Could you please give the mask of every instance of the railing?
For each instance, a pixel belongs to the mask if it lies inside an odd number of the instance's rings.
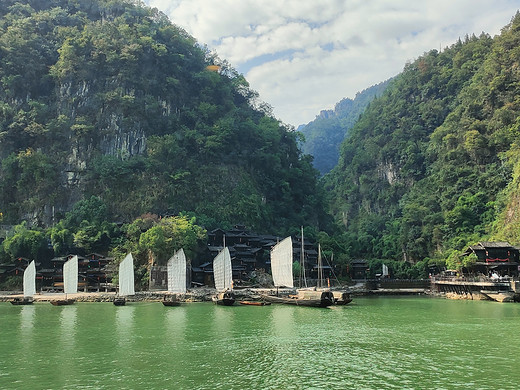
[[[518,278],[514,278],[510,276],[500,277],[496,278],[488,277],[482,275],[478,276],[437,276],[431,277],[431,282],[434,283],[438,281],[451,282],[476,282],[497,283],[508,283],[512,281],[518,281]]]

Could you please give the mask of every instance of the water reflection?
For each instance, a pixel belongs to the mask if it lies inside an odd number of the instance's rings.
[[[35,313],[35,309],[34,305],[26,305],[22,307],[20,314],[20,329],[23,337],[27,337],[27,336],[31,335],[34,327]]]
[[[277,344],[279,345],[284,343],[291,339],[294,335],[294,318],[295,308],[281,305],[273,305],[270,318],[270,328],[273,339],[278,340]]]
[[[65,350],[70,350],[74,348],[76,340],[76,334],[77,310],[77,306],[72,305],[70,306],[65,306],[61,308],[60,319],[60,335],[62,346]]]
[[[35,307],[31,305],[26,305],[21,308],[20,315],[20,341],[22,350],[26,353],[30,353],[32,349],[34,336]]]
[[[213,319],[212,323],[214,332],[216,337],[220,338],[229,336],[231,330],[231,326],[233,322],[233,316],[236,309],[235,307],[219,306],[215,304],[213,312]]]
[[[116,332],[117,334],[119,347],[127,347],[132,344],[133,336],[133,330],[135,323],[135,307],[131,305],[125,306],[115,307],[116,311]]]
[[[182,342],[185,336],[186,322],[186,307],[175,307],[173,308],[165,308],[164,314],[164,318],[165,338],[173,343]]]

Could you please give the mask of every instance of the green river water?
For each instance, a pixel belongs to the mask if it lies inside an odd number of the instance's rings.
[[[222,307],[207,303],[192,303],[177,307],[165,307],[158,302],[130,303],[122,308],[109,303],[77,303],[71,306],[55,307],[48,303],[36,303],[30,306],[15,306],[0,302],[0,389],[520,389],[520,304],[451,300],[415,297],[356,298],[349,306],[324,309],[275,305],[261,307],[249,306]]]

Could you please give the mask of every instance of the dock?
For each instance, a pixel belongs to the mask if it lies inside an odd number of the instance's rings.
[[[446,295],[455,298],[479,300],[494,300],[502,302],[509,301],[520,301],[520,280],[509,277],[497,278],[491,278],[483,276],[478,276],[472,277],[468,276],[450,277],[445,276],[441,277],[431,277],[431,287],[433,292]]]

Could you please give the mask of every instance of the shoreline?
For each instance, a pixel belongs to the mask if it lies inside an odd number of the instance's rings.
[[[218,292],[214,288],[202,287],[198,287],[189,290],[185,293],[171,293],[167,291],[158,290],[146,291],[138,291],[135,295],[126,297],[128,302],[161,302],[165,296],[176,295],[179,302],[210,302],[212,297]],[[353,297],[358,296],[413,295],[433,295],[430,290],[422,289],[389,289],[369,290],[360,286],[356,286],[356,288],[334,289],[332,290],[341,291],[347,290]],[[74,299],[78,302],[113,302],[117,295],[115,292],[80,292],[72,294],[66,294],[67,298]],[[237,300],[258,300],[262,294],[276,294],[277,288],[244,288],[233,290]],[[65,293],[46,293],[34,294],[34,302],[49,302],[65,298]],[[23,293],[20,291],[2,291],[0,294],[0,302],[8,302],[15,298],[23,298]],[[294,292],[294,289],[277,289],[281,294]]]

